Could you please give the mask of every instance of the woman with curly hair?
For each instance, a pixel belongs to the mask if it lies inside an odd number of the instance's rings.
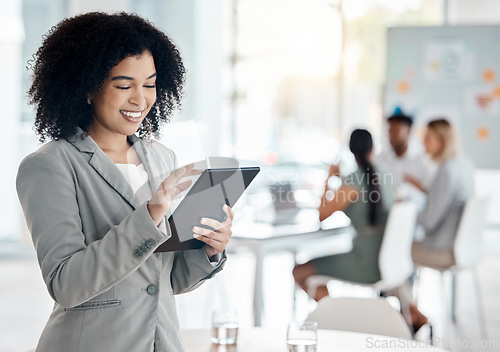
[[[169,38],[150,23],[138,16],[124,13],[110,14],[94,12],[63,20],[49,32],[35,56],[33,82],[28,94],[36,108],[35,128],[41,141],[51,140],[22,161],[18,171],[17,186],[18,194],[33,241],[44,280],[55,304],[36,351],[183,351],[173,295],[190,291],[222,270],[226,258],[224,250],[231,235],[233,211],[225,205],[226,220],[222,223],[212,219],[202,219],[213,231],[194,226],[193,236],[206,243],[202,249],[154,254],[156,248],[171,237],[171,231],[165,220],[173,198],[191,184],[182,178],[197,173],[192,164],[178,169],[173,151],[149,138],[158,136],[161,124],[166,123],[181,99],[185,73],[179,52]]]

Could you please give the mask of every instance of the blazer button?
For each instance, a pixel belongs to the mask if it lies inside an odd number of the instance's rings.
[[[147,288],[146,290],[148,294],[152,296],[157,294],[159,291],[158,286],[154,285],[155,284],[150,284]]]
[[[139,257],[143,254],[140,253],[138,249],[135,249],[133,253],[134,257]]]
[[[153,239],[150,239],[146,240],[145,244],[148,248],[152,248],[155,244],[155,241]]]

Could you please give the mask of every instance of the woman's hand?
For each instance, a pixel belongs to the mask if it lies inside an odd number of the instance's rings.
[[[147,207],[150,214],[155,224],[158,225],[164,217],[170,207],[172,200],[181,192],[187,189],[193,181],[189,180],[179,183],[182,178],[183,178],[199,174],[203,171],[201,170],[194,169],[194,164],[189,164],[172,172],[160,185],[157,191],[153,195]]]
[[[226,214],[226,220],[222,223],[216,220],[208,218],[201,218],[201,224],[212,227],[214,230],[207,229],[196,225],[193,229],[193,237],[206,243],[205,248],[207,255],[209,258],[223,251],[226,247],[232,234],[232,230],[231,230],[234,213],[230,206],[224,205],[223,210]]]

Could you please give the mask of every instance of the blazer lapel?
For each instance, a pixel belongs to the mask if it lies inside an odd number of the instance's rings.
[[[77,148],[80,152],[89,154],[90,156],[89,163],[94,169],[115,191],[119,193],[124,200],[132,207],[135,209],[140,205],[134,195],[131,187],[120,171],[113,162],[99,147],[91,137],[78,127],[77,129],[77,133],[67,140]]]

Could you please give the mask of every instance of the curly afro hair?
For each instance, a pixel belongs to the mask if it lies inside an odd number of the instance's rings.
[[[178,50],[168,37],[146,20],[134,14],[121,13],[109,14],[98,12],[92,12],[65,19],[55,26],[44,37],[42,45],[34,56],[33,73],[33,82],[28,92],[30,104],[36,106],[35,130],[42,143],[49,138],[55,140],[69,137],[75,133],[77,126],[88,132],[89,127],[93,120],[93,107],[87,103],[87,95],[93,96],[102,86],[114,66],[127,57],[140,54],[147,50],[152,53],[157,73],[156,87],[157,99],[138,130],[140,138],[158,137],[160,124],[168,122],[173,111],[180,106],[186,72]]]

